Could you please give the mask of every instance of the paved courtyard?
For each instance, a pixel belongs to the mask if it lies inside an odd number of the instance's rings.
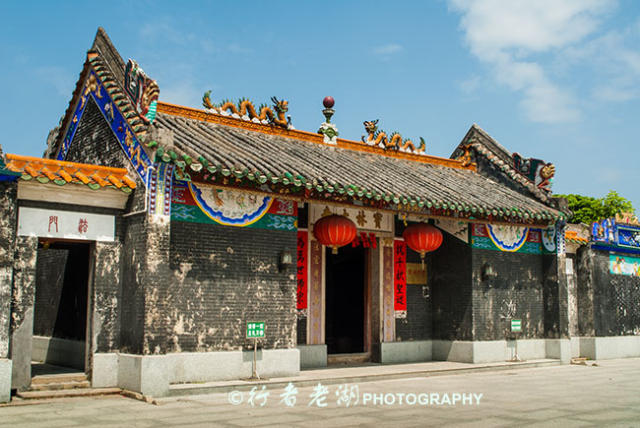
[[[586,426],[640,427],[640,359],[600,361],[598,366],[560,366],[455,375],[297,388],[276,387],[206,395],[161,399],[158,406],[119,396],[69,399],[30,405],[0,408],[0,426],[58,427],[67,426],[113,426],[140,427],[163,426],[306,426],[442,426],[554,426],[563,427]]]

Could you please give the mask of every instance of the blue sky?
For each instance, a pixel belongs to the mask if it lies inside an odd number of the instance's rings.
[[[425,137],[428,153],[448,157],[472,124],[476,123],[511,151],[557,164],[553,192],[603,196],[613,188],[640,208],[640,143],[637,129],[640,113],[640,3],[629,0],[477,0],[434,1],[210,2],[127,1],[95,2],[4,2],[0,49],[3,64],[0,88],[5,100],[0,106],[5,130],[0,142],[5,152],[41,156],[49,133],[65,111],[98,25],[104,27],[124,59],[134,58],[159,83],[161,100],[200,108],[202,94],[211,88],[213,100],[246,97],[260,105],[274,95],[288,100],[294,127],[314,132],[323,120],[321,100],[328,94],[336,99],[334,120],[343,138],[358,140],[364,132],[362,121],[380,118],[380,129],[400,132],[406,138]]]

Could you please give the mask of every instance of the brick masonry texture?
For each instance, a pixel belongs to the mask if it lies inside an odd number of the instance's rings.
[[[178,222],[171,222],[170,262],[170,278],[154,286],[156,309],[162,315],[154,329],[156,337],[151,347],[157,346],[163,351],[209,351],[246,349],[252,346],[252,340],[245,338],[246,321],[266,321],[265,338],[261,345],[266,349],[293,348],[296,344],[296,313],[295,306],[296,290],[295,269],[280,273],[278,262],[279,254],[285,250],[295,254],[296,246],[296,232],[291,232]]]
[[[403,319],[396,319],[396,341],[421,340],[426,340],[431,339],[432,333],[432,326],[431,309],[432,303],[429,296],[429,290],[424,288],[428,284],[407,284],[407,317]],[[407,251],[407,263],[420,263],[420,258],[419,254],[409,248]],[[429,273],[432,266],[430,254],[425,258],[425,264]]]
[[[13,182],[0,182],[0,358],[7,358],[9,350],[9,341],[11,313],[11,299],[13,270],[17,213],[16,203],[17,191],[17,183]]]
[[[89,97],[85,111],[81,119],[77,130],[66,157],[66,161],[85,163],[107,166],[125,168],[129,166],[127,161],[119,144],[111,129],[110,129],[98,107],[91,97]]]
[[[123,303],[120,314],[121,320],[120,341],[123,352],[142,354],[144,321],[144,293],[146,238],[145,220],[143,215],[128,217],[124,235],[122,255],[122,289],[121,294]]]
[[[595,250],[584,247],[578,254],[579,263],[578,268],[578,322],[581,335],[609,336],[628,335],[640,335],[640,278],[623,275],[614,275],[609,273],[609,252]]]
[[[32,311],[35,297],[35,287],[37,248],[38,243],[35,237],[18,236],[16,239],[16,250],[13,271],[14,277],[13,279],[14,283],[11,302],[12,308],[11,331],[15,332],[19,330],[25,320],[28,316],[28,311]]]
[[[530,254],[512,253],[478,249],[473,249],[471,268],[473,277],[473,340],[499,340],[508,337],[510,330],[510,319],[521,319],[523,332],[519,336],[523,338],[542,338],[545,334],[545,322],[543,280],[544,276],[542,256]],[[482,280],[482,268],[485,263],[493,267],[497,274],[495,278]]]
[[[472,321],[472,313],[473,309],[472,300],[471,253],[471,248],[465,243],[443,231],[444,238],[441,247],[430,256],[428,275],[432,302],[433,339],[446,340],[472,340],[473,336]]]
[[[307,318],[305,317],[299,317],[297,320],[297,325],[296,329],[297,329],[296,339],[297,339],[296,343],[299,345],[306,345],[307,343]]]
[[[94,247],[94,279],[91,290],[91,297],[93,312],[92,316],[91,335],[94,345],[95,352],[109,352],[118,350],[120,342],[120,312],[125,305],[122,299],[121,274],[122,258],[122,244],[118,241],[113,242],[97,242]]]
[[[136,197],[131,197],[129,202],[134,204],[127,208],[132,211],[142,209],[144,205],[144,187],[136,172],[126,157],[123,150],[93,99],[89,96],[85,110],[81,119],[65,160],[73,162],[86,163],[127,169],[129,177],[136,181],[137,187],[135,191]]]

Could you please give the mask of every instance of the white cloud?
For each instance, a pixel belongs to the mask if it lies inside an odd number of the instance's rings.
[[[240,45],[237,43],[231,43],[227,46],[227,50],[232,53],[237,54],[250,54],[254,51],[250,48],[244,47]]]
[[[403,46],[393,43],[378,46],[373,49],[373,53],[376,55],[386,57],[400,52],[404,50]]]
[[[550,123],[574,121],[579,118],[580,112],[571,93],[553,82],[535,56],[542,54],[556,54],[563,49],[581,42],[598,28],[602,14],[616,6],[613,0],[466,0],[448,0],[452,9],[462,14],[460,24],[471,52],[479,59],[490,66],[497,81],[522,94],[521,106],[531,121]]]
[[[481,77],[477,75],[474,75],[458,83],[459,88],[463,93],[468,95],[472,94],[476,92],[480,86],[481,82]]]
[[[567,49],[564,60],[570,65],[579,65],[589,63],[598,77],[597,82],[592,91],[594,98],[599,101],[620,102],[632,100],[640,97],[640,51],[637,47],[640,43],[640,34],[634,26],[624,30],[614,30],[590,41],[583,46]]]

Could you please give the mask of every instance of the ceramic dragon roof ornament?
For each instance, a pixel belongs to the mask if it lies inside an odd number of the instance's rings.
[[[214,112],[224,116],[230,116],[241,119],[266,124],[272,124],[289,129],[293,129],[290,116],[284,117],[288,110],[288,101],[284,100],[278,100],[275,96],[271,98],[273,104],[273,108],[267,106],[263,104],[256,110],[253,103],[249,100],[243,98],[239,100],[237,104],[229,100],[224,100],[218,104],[214,104],[211,100],[211,89],[204,94],[202,99],[204,107]]]
[[[513,159],[513,167],[519,172],[530,180],[539,188],[546,191],[550,191],[550,187],[555,173],[555,165],[546,162],[542,160],[533,158],[524,158],[517,153],[513,153],[512,157]]]
[[[363,122],[367,136],[362,136],[362,140],[365,144],[382,147],[386,150],[396,150],[419,154],[424,154],[426,145],[425,140],[420,136],[420,144],[417,148],[414,143],[409,139],[403,140],[401,134],[394,132],[388,137],[384,131],[379,131],[377,127],[378,119],[373,121],[365,121]]]
[[[145,123],[149,124],[153,122],[156,115],[157,101],[159,97],[159,88],[156,81],[149,78],[138,64],[133,59],[129,59],[125,68],[125,90],[133,103],[140,117]]]
[[[479,162],[479,156],[485,159],[499,171],[503,173],[516,182],[523,186],[541,200],[546,202],[550,200],[552,180],[555,174],[556,166],[539,159],[531,158],[524,158],[517,153],[508,152],[480,128],[474,124],[470,131],[471,135],[458,145],[451,158],[461,161],[464,166]]]

